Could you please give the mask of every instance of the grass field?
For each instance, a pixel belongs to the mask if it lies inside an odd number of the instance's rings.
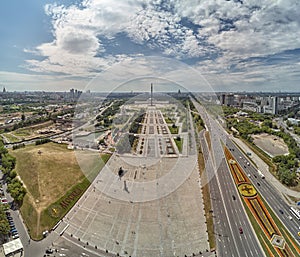
[[[23,140],[28,140],[33,138],[42,137],[46,137],[49,135],[45,134],[43,135],[38,133],[38,130],[43,129],[49,128],[54,124],[53,121],[48,121],[41,123],[26,127],[20,128],[10,132],[4,133],[3,135],[8,141],[12,143],[19,142]]]
[[[4,133],[2,137],[4,137],[8,142],[12,143],[19,142],[20,140],[19,138],[9,133]]]
[[[25,185],[28,192],[24,200],[21,210],[23,218],[28,228],[33,239],[41,239],[43,230],[49,230],[72,206],[75,203],[90,184],[90,180],[86,178],[82,171],[82,167],[79,166],[74,151],[67,149],[66,145],[62,145],[53,143],[49,143],[41,145],[31,145],[24,148],[11,151],[11,154],[17,158],[16,170]],[[50,213],[46,210],[55,203],[59,203],[70,191],[74,190],[80,188],[81,194],[71,203],[69,207],[62,211],[55,217],[51,217]],[[97,170],[91,171],[91,174],[87,174],[92,179],[96,171],[99,172],[99,165],[97,165]],[[98,161],[104,165],[98,152],[97,156]],[[103,155],[103,161],[107,161],[109,156]],[[86,162],[91,165],[96,162],[94,153],[94,162]],[[83,155],[88,161],[88,153]]]
[[[181,153],[182,152],[183,138],[179,138],[179,141],[178,138],[175,138],[174,140],[179,152]]]
[[[178,134],[178,132],[179,128],[177,126],[173,127],[174,126],[169,126],[170,133],[173,134]]]

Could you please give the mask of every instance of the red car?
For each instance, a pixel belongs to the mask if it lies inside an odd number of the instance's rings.
[[[238,233],[243,234],[243,230],[240,226],[239,231],[240,232]]]

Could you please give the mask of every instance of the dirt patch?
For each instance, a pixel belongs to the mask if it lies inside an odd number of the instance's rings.
[[[262,134],[256,135],[252,135],[252,137],[254,140],[254,144],[256,145],[272,157],[280,155],[284,155],[289,153],[288,148],[288,146],[287,146],[282,138],[264,133]]]

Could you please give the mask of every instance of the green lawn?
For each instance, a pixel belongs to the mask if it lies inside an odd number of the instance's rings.
[[[175,122],[173,120],[168,117],[166,117],[165,120],[165,122],[169,124],[173,124]]]
[[[173,134],[178,134],[178,132],[179,128],[176,126],[172,127],[174,126],[169,126],[170,133]]]
[[[174,140],[178,149],[180,153],[182,152],[183,138],[179,138],[179,141],[178,138],[175,138]]]
[[[3,134],[3,136],[11,143],[13,143],[21,141],[20,139],[13,135],[8,133]]]

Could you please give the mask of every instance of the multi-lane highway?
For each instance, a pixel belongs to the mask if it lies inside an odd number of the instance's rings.
[[[233,142],[227,140],[227,144],[230,149],[232,149],[231,152],[239,163],[245,170],[250,176],[249,178],[256,187],[256,188],[269,205],[292,235],[300,243],[300,237],[298,236],[300,221],[293,216],[290,211],[290,206],[282,199],[281,195],[277,189],[266,179],[260,177],[257,170],[248,159]],[[250,165],[245,165],[245,161],[250,163]],[[292,219],[289,218],[291,215]]]
[[[244,257],[261,256],[265,256],[257,238],[253,230],[238,194],[237,190],[232,178],[224,156],[223,148],[221,144],[221,139],[225,139],[222,133],[219,132],[219,128],[212,124],[213,120],[206,112],[203,107],[196,103],[194,103],[201,116],[205,123],[207,128],[211,135],[211,148],[210,150],[202,131],[200,134],[200,140],[206,165],[206,167],[211,195],[212,204],[216,239],[218,256],[222,256],[226,257],[231,256]],[[243,233],[241,234],[239,230],[242,227]]]
[[[232,183],[229,183],[228,178],[227,170],[223,166],[224,158],[220,155],[221,151],[214,148],[220,140],[224,142],[231,151],[231,152],[235,158],[243,168],[256,188],[288,230],[295,239],[300,243],[300,238],[298,235],[300,225],[300,221],[293,216],[290,211],[290,207],[276,188],[267,180],[259,176],[257,168],[255,167],[247,157],[230,139],[225,129],[214,119],[210,116],[202,106],[196,104],[198,110],[211,134],[212,142],[212,150],[215,156],[215,160],[217,161],[216,165],[220,165],[219,170],[216,175],[217,178],[221,178],[220,189],[223,195],[233,196],[236,190]],[[214,184],[212,179],[210,184],[212,201],[214,204]],[[227,206],[230,202],[225,201],[229,197],[225,197],[221,200],[225,200],[224,205],[225,209],[230,210],[232,206],[228,208]],[[240,216],[245,216],[245,214],[240,214],[234,216],[234,222]],[[228,187],[224,189],[221,186],[227,183]],[[260,255],[251,255],[254,256],[262,256]],[[222,247],[219,243],[219,248]]]
[[[264,256],[256,240],[245,213],[242,205],[237,195],[236,188],[232,186],[232,182],[228,174],[230,175],[225,160],[222,161],[220,166],[217,170],[215,175],[212,171],[215,169],[205,140],[201,133],[200,138],[203,148],[203,152],[206,163],[206,170],[208,171],[212,205],[214,221],[214,231],[216,238],[218,256]],[[241,226],[243,230],[243,234],[238,233]],[[228,172],[224,176],[223,171]],[[231,197],[234,195],[236,200]]]

